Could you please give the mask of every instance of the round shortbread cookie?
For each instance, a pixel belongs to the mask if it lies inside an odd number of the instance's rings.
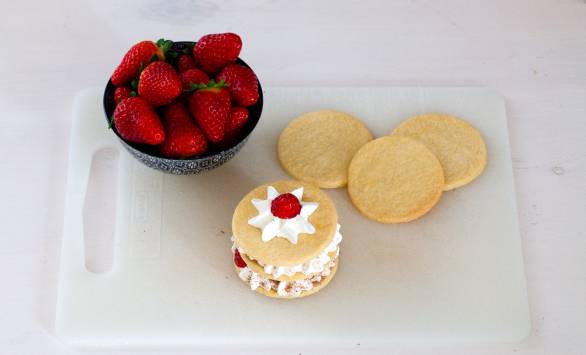
[[[328,285],[335,275],[337,271],[339,263],[339,258],[336,262],[329,275],[323,279],[309,291],[303,291],[300,295],[295,297],[287,296],[280,296],[276,291],[272,289],[268,291],[261,287],[258,287],[255,291],[261,294],[272,298],[287,299],[296,299],[305,297],[314,294],[318,292]],[[239,272],[238,268],[235,265],[236,272]]]
[[[232,221],[232,229],[236,246],[241,247],[250,257],[263,263],[278,266],[291,266],[301,264],[319,255],[334,238],[337,227],[337,213],[334,203],[322,190],[311,184],[293,180],[280,180],[272,183],[261,185],[250,192],[240,201],[235,210]],[[285,238],[277,237],[265,242],[261,238],[262,230],[247,223],[250,219],[258,215],[258,211],[252,203],[252,199],[267,199],[267,186],[273,186],[280,194],[291,192],[300,187],[304,188],[302,202],[316,202],[320,205],[309,218],[309,222],[315,227],[315,234],[300,234],[297,244],[293,244]]]
[[[352,158],[359,148],[373,139],[372,134],[360,120],[346,113],[330,110],[323,110],[304,114],[291,121],[281,134],[278,143],[278,156],[283,169],[290,175],[300,180],[309,182],[323,188],[334,188],[346,186],[348,166]]]
[[[411,221],[418,218],[427,212],[437,203],[441,196],[444,183],[443,171],[440,162],[430,150],[423,144],[410,138],[399,136],[387,136],[375,140],[367,144],[358,151],[351,163],[349,169],[349,180],[348,191],[351,199],[356,208],[369,218],[384,223],[398,223]]]
[[[415,139],[425,144],[438,158],[444,170],[445,182],[444,191],[450,190],[468,184],[482,173],[487,163],[487,148],[481,135],[472,125],[460,119],[450,115],[430,113],[413,117],[403,122],[392,131],[392,135],[400,135]]]
[[[267,279],[271,279],[279,281],[293,281],[302,280],[308,278],[317,274],[318,272],[307,275],[302,272],[298,272],[290,276],[288,275],[282,275],[276,278],[271,275],[266,273],[261,265],[255,260],[250,259],[246,254],[240,253],[241,257],[243,260],[251,270],[257,273],[262,277]],[[336,255],[336,251],[332,251],[334,252],[329,253],[330,260],[335,259]]]

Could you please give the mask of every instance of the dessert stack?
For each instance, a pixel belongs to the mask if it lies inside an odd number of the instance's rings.
[[[236,207],[232,220],[234,265],[239,276],[253,290],[270,297],[279,298],[297,298],[307,296],[317,292],[327,285],[336,273],[339,261],[339,245],[342,239],[337,213],[334,203],[323,191],[311,184],[292,180],[275,182],[257,187],[245,196]]]

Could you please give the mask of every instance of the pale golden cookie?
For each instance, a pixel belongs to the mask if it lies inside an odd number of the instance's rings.
[[[319,255],[334,238],[337,225],[337,212],[333,201],[322,191],[312,184],[291,180],[282,180],[257,187],[243,198],[236,207],[232,222],[232,229],[236,245],[244,250],[247,255],[266,264],[278,266],[291,266],[301,264]],[[292,191],[300,187],[304,188],[302,202],[316,202],[320,205],[309,218],[309,222],[315,227],[315,234],[300,234],[297,244],[293,244],[285,238],[276,237],[266,242],[262,241],[260,229],[249,224],[249,220],[259,214],[252,203],[252,199],[267,199],[267,186],[273,186],[281,194]]]
[[[482,173],[487,163],[487,150],[484,140],[478,131],[467,122],[450,115],[430,113],[413,117],[405,121],[393,130],[392,134],[413,138],[425,144],[438,158],[444,170],[445,180],[444,191],[450,190],[468,184]]]
[[[292,275],[291,276],[287,275],[282,275],[276,278],[271,275],[264,272],[264,268],[255,260],[251,260],[246,254],[240,253],[241,257],[243,260],[251,270],[257,273],[262,277],[267,279],[271,279],[281,281],[291,281],[302,280],[313,276],[317,274],[317,272],[306,276],[303,272],[299,272]],[[328,254],[331,259],[334,259],[336,256],[336,252],[334,251]]]
[[[329,110],[323,110],[304,114],[291,121],[281,134],[278,143],[278,156],[283,169],[290,175],[298,179],[312,183],[323,188],[332,188],[347,186],[347,169],[352,158],[359,148],[373,139],[372,135],[362,122],[351,115],[341,112]]]
[[[287,299],[296,299],[308,296],[314,294],[318,292],[328,285],[331,280],[332,280],[336,273],[338,268],[339,260],[337,260],[329,275],[323,279],[309,291],[304,291],[298,296],[280,296],[276,291],[272,289],[268,291],[261,287],[258,287],[255,291],[259,293],[272,298]],[[235,266],[237,274],[240,270]]]
[[[415,140],[400,136],[388,136],[374,140],[360,149],[351,162],[349,169],[349,180],[348,191],[353,204],[368,218],[385,223],[397,223],[411,221],[420,217],[430,210],[437,202],[441,196],[444,183],[443,171],[440,163],[433,153],[423,144]]]

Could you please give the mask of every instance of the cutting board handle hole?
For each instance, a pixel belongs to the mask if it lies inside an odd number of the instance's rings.
[[[109,147],[98,150],[93,155],[83,209],[84,243],[85,266],[91,273],[106,273],[113,267],[114,255],[116,209],[119,151]]]

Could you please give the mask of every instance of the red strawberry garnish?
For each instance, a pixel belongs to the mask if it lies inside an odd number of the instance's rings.
[[[234,252],[234,261],[235,265],[239,268],[243,268],[248,266],[242,258],[238,250],[236,249]]]
[[[141,69],[146,67],[153,59],[157,58],[161,60],[165,60],[165,52],[171,48],[173,42],[167,40],[161,39],[157,41],[157,43],[150,41],[142,41],[134,45],[127,51],[122,60],[115,70],[111,78],[112,83],[116,86],[123,86],[139,76]]]
[[[116,105],[125,99],[132,96],[136,96],[136,95],[132,90],[131,88],[127,87],[117,87],[114,92],[114,100]]]
[[[226,135],[231,136],[237,134],[240,129],[245,125],[249,118],[249,113],[247,109],[243,107],[237,107],[231,107],[230,117],[226,129]]]
[[[190,69],[194,69],[196,68],[196,64],[191,54],[183,54],[179,56],[177,63],[177,67],[179,72],[183,72],[186,71]]]
[[[190,69],[180,74],[180,78],[183,86],[183,90],[193,90],[195,85],[196,86],[200,84],[206,85],[209,81],[209,76],[203,71],[199,69]]]
[[[250,68],[237,64],[230,64],[223,69],[216,77],[216,81],[224,80],[229,87],[232,99],[241,106],[250,106],[255,104],[259,98],[259,91],[258,80],[254,72]]]
[[[166,138],[161,147],[161,154],[166,157],[173,158],[185,158],[203,153],[207,148],[207,141],[200,129],[196,126],[184,105],[178,102],[174,102],[165,109],[163,117],[163,122],[166,133]]]
[[[237,34],[231,33],[222,33],[220,34],[209,34],[202,37],[198,40],[193,49],[193,55],[196,61],[207,73],[212,74],[218,71],[228,64],[233,63],[239,56],[242,46],[241,38]]]
[[[224,139],[226,127],[230,114],[231,103],[229,93],[222,82],[217,84],[214,80],[210,80],[207,86],[196,91],[190,96],[189,101],[190,111],[208,139],[214,143],[219,143]]]
[[[158,145],[164,141],[165,135],[162,124],[158,116],[149,102],[140,97],[129,97],[118,104],[115,109],[114,114],[114,124],[119,134],[127,141],[137,143],[144,143],[154,145]]]
[[[150,64],[144,69],[140,75],[138,85],[138,94],[148,100],[154,107],[165,105],[170,103],[182,93],[182,86],[180,77],[172,66],[166,62],[158,61]]]
[[[272,201],[271,206],[271,213],[276,217],[283,219],[290,219],[295,217],[300,214],[301,209],[301,205],[297,197],[290,193],[286,193],[278,196]]]

